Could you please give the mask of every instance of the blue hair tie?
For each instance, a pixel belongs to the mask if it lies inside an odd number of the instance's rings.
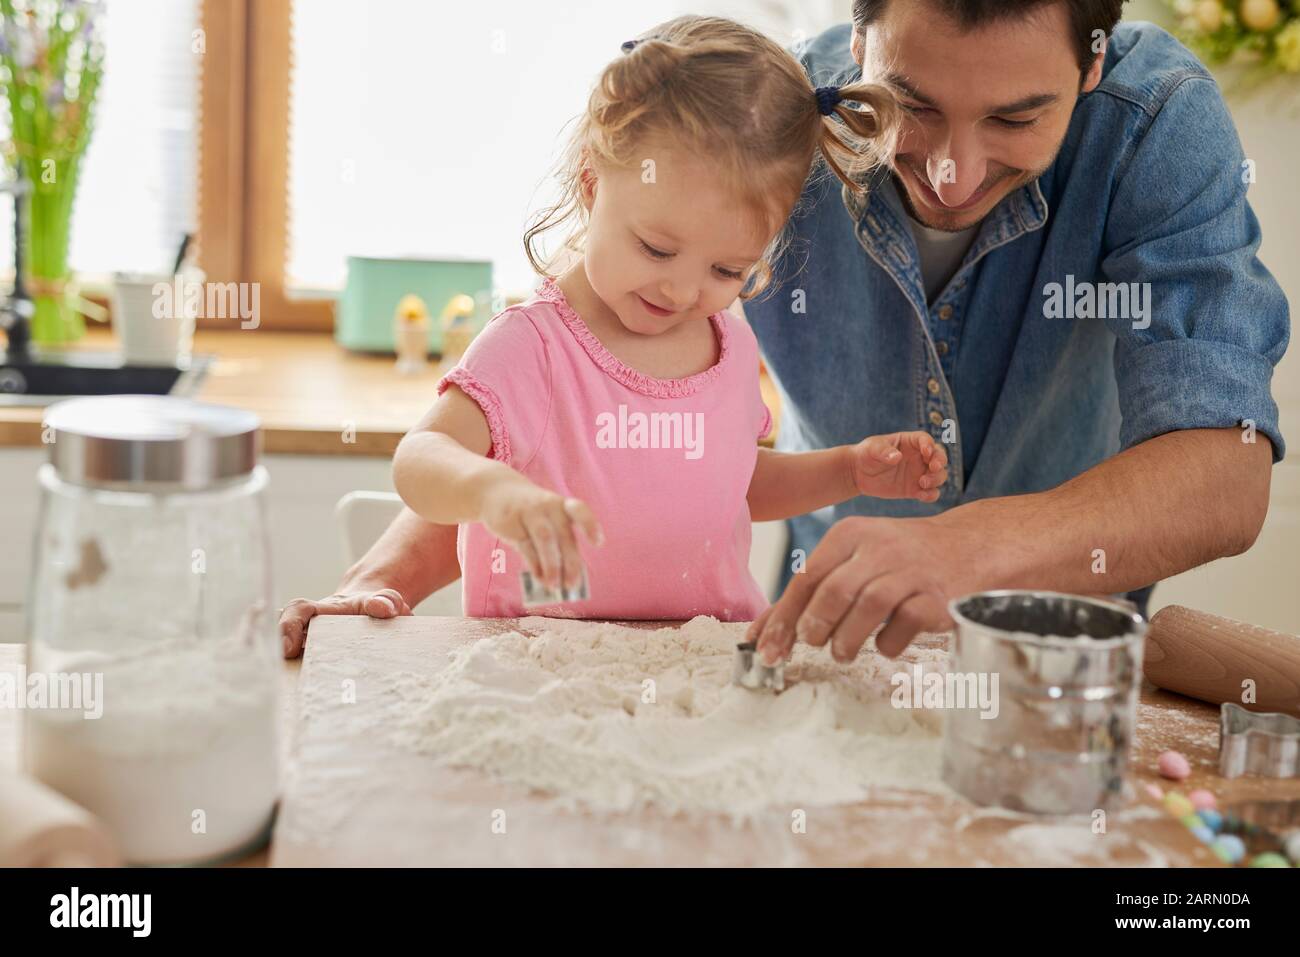
[[[631,52],[639,42],[639,40],[634,39],[626,41],[621,44],[621,48],[622,52],[627,53]]]
[[[843,98],[838,87],[830,86],[816,88],[815,93],[819,111],[823,115],[830,115],[837,104],[841,102]]]

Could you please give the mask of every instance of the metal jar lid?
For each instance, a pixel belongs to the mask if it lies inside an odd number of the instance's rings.
[[[244,410],[169,396],[141,395],[112,395],[75,398],[51,405],[43,423],[50,432],[50,461],[60,478],[76,485],[180,489],[191,492],[213,487],[249,474],[256,467],[259,453],[259,420],[255,414]]]

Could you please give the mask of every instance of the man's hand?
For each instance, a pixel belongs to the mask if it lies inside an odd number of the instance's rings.
[[[412,611],[399,592],[391,588],[360,588],[346,593],[338,593],[321,600],[295,599],[289,602],[281,612],[279,626],[285,658],[295,658],[302,654],[306,641],[310,620],[317,615],[367,615],[374,618],[384,619],[402,615],[413,615]]]
[[[952,625],[946,609],[948,600],[970,588],[970,577],[961,562],[978,563],[981,557],[978,542],[962,532],[943,527],[926,518],[898,519],[853,517],[835,523],[812,553],[804,571],[794,576],[779,601],[764,612],[751,626],[747,638],[758,643],[758,652],[768,665],[789,655],[796,640],[815,646],[828,645],[836,661],[852,661],[876,626],[886,622],[875,643],[883,654],[896,657],[919,632],[948,630]]]
[[[875,644],[882,653],[895,657],[918,632],[950,629],[946,602],[966,594],[996,588],[1040,589],[1078,594],[1123,594],[1224,556],[1240,554],[1255,541],[1268,509],[1272,448],[1269,440],[1246,444],[1238,428],[1174,431],[1137,444],[1055,488],[1042,492],[972,501],[935,516],[906,519],[848,517],[833,525],[813,552],[804,571],[794,576],[784,595],[752,625],[749,634],[768,664],[789,654],[796,639],[830,647],[837,660],[853,659],[873,629],[885,622]],[[1105,571],[1099,574],[1094,561],[1099,547],[1111,556]]]
[[[929,503],[937,501],[940,487],[947,481],[947,453],[927,432],[915,431],[870,436],[852,448],[852,463],[854,483],[859,494],[882,498],[910,498]]]

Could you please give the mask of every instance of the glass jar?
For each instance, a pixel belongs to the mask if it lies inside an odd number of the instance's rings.
[[[110,396],[68,400],[50,407],[45,420],[51,460],[38,470],[42,493],[28,606],[28,673],[44,675],[46,687],[66,690],[25,715],[25,765],[31,774],[97,815],[112,832],[126,861],[162,864],[210,862],[254,846],[267,837],[278,789],[277,698],[279,655],[271,604],[268,538],[263,493],[268,477],[258,460],[258,420],[252,413],[170,397]]]

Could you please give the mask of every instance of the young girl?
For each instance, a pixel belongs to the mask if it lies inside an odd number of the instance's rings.
[[[431,523],[458,524],[465,615],[508,618],[523,614],[520,572],[525,569],[548,586],[574,588],[586,572],[590,598],[545,607],[546,614],[609,619],[688,619],[701,613],[735,621],[754,619],[767,603],[748,570],[751,521],[787,518],[862,494],[934,501],[946,477],[946,455],[924,431],[869,437],[859,444],[794,455],[757,448],[772,421],[760,397],[758,345],[748,325],[725,307],[763,291],[781,247],[781,233],[817,157],[854,190],[855,176],[886,157],[897,111],[888,90],[863,84],[813,90],[797,60],[761,34],[723,18],[681,16],[633,42],[601,74],[562,165],[562,201],[539,216],[524,238],[531,262],[546,277],[535,297],[494,317],[439,388],[440,399],[399,445],[394,462],[394,484],[408,506]],[[581,257],[556,277],[536,251],[541,233],[573,222],[566,247]],[[789,317],[817,332],[814,302]]]

